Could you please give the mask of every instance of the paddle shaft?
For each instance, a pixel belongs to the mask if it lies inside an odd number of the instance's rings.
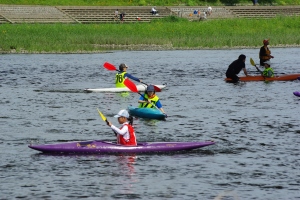
[[[106,125],[109,125],[109,123],[107,119],[97,107],[97,110],[99,114],[103,121],[104,121],[108,124]],[[117,135],[117,134],[113,129],[114,134]]]
[[[106,125],[109,125],[109,123],[107,119],[97,107],[97,110],[99,114],[103,121],[104,121],[108,124]]]
[[[265,81],[265,77],[263,76],[263,72],[259,69],[252,58],[250,58],[250,59],[251,66],[252,64],[255,68],[256,66],[257,71],[260,72],[261,75],[264,79]]]
[[[142,96],[148,103],[149,101],[148,102],[149,98],[148,100],[144,95],[139,92],[137,93]],[[157,106],[150,101],[150,102],[157,110],[161,111]]]

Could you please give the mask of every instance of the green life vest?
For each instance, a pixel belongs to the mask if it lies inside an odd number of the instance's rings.
[[[159,100],[158,96],[155,95],[153,98],[149,98],[147,94],[144,94],[144,98],[151,100],[151,101],[155,106],[157,102]],[[139,108],[154,108],[154,107],[151,103],[145,102],[146,103],[141,103],[139,104]]]
[[[263,76],[268,77],[274,77],[274,72],[272,68],[270,67],[266,69],[263,71]]]
[[[125,77],[126,72],[120,72],[122,73],[118,73],[116,74],[115,83],[117,88],[123,87],[127,87],[124,85],[125,78],[124,75]]]

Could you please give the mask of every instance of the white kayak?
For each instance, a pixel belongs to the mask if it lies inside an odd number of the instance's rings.
[[[104,88],[91,89],[89,88],[83,90],[86,92],[114,92],[114,93],[121,92],[127,92],[131,90],[126,87],[121,87],[123,88]],[[138,91],[141,92],[145,91],[147,87],[146,85],[136,85]],[[154,85],[157,87],[161,89],[165,88],[167,86],[165,85]]]

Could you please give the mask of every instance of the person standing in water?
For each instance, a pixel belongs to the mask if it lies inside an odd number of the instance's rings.
[[[264,41],[263,39],[263,44],[264,44],[260,49],[259,53],[260,65],[263,66],[264,66],[264,62],[267,62],[265,61],[272,59],[270,58],[274,58],[271,54],[271,52],[268,47],[269,43],[269,39],[265,39]]]

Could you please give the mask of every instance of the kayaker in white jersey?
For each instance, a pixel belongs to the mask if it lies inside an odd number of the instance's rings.
[[[119,71],[116,75],[115,79],[116,87],[118,88],[123,87],[127,87],[124,84],[125,78],[129,78],[138,82],[143,82],[140,79],[135,77],[128,73],[127,74],[127,70],[128,66],[125,64],[123,63],[119,65]]]
[[[133,117],[129,115],[128,111],[126,110],[120,110],[118,114],[113,117],[118,118],[119,125],[120,124],[122,124],[122,127],[120,129],[115,126],[110,122],[108,122],[108,126],[110,126],[112,130],[116,133],[117,138],[117,142],[118,144],[136,146],[137,144],[134,128],[132,126],[133,121]]]

